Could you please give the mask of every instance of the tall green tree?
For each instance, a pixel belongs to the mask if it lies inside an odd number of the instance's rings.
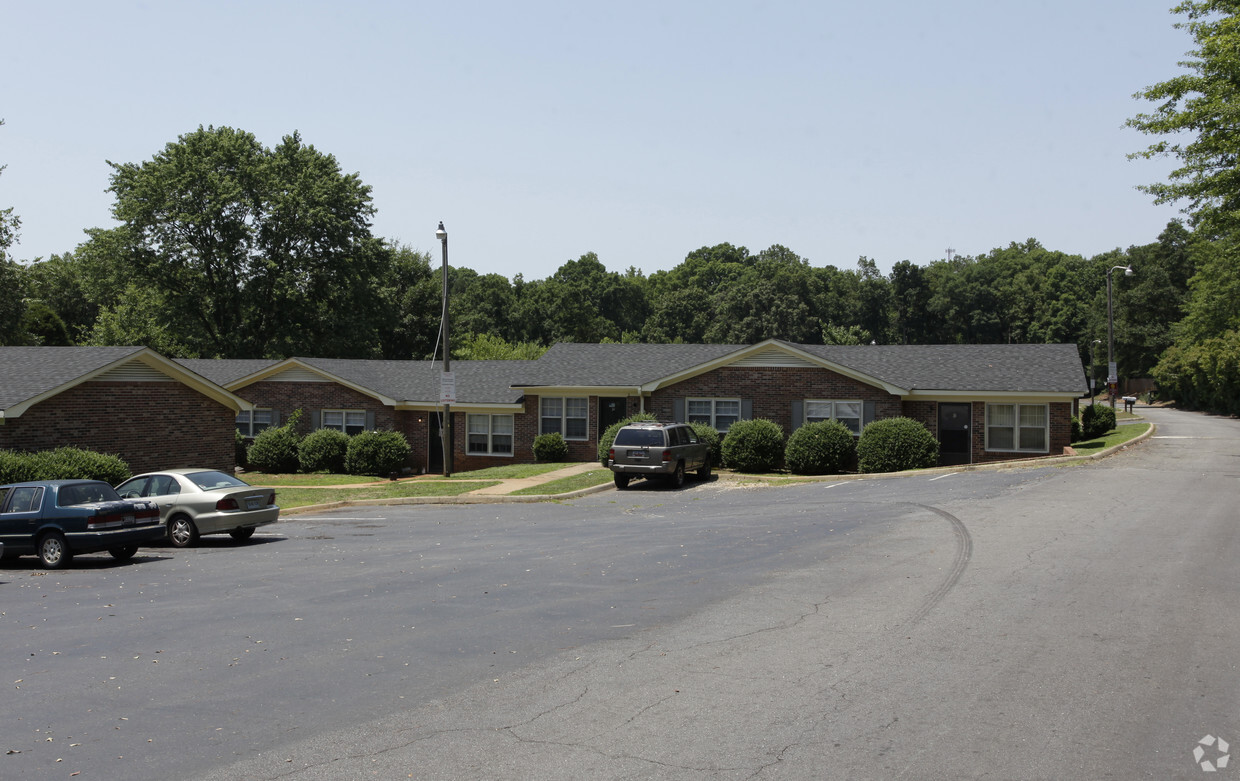
[[[112,213],[125,229],[130,243],[120,259],[140,284],[149,286],[168,309],[162,324],[189,353],[202,356],[267,357],[308,354],[332,357],[379,355],[381,348],[372,305],[376,281],[390,256],[370,233],[371,191],[355,174],[343,174],[335,158],[303,143],[295,131],[273,149],[265,148],[252,134],[230,128],[201,127],[171,143],[147,162],[112,165],[111,190],[116,198]]]
[[[1188,53],[1190,58],[1180,63],[1186,72],[1138,92],[1134,97],[1156,104],[1152,110],[1129,119],[1127,125],[1146,134],[1164,137],[1129,157],[1144,158],[1173,157],[1181,164],[1169,174],[1169,180],[1142,187],[1160,203],[1185,202],[1184,210],[1198,226],[1212,237],[1234,232],[1240,227],[1240,159],[1236,156],[1240,141],[1240,125],[1236,120],[1240,94],[1240,5],[1236,0],[1188,0],[1172,9],[1185,18],[1174,26],[1187,30],[1197,47]]]

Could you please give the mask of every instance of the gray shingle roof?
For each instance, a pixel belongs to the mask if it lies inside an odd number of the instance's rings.
[[[401,402],[438,403],[443,362],[302,358],[301,362]],[[475,404],[518,403],[524,395],[520,389],[513,389],[515,378],[521,375],[533,361],[486,360],[482,361],[457,361],[450,364],[456,383],[457,404]]]
[[[301,363],[320,370],[351,384],[402,403],[437,403],[440,397],[440,378],[443,362],[396,360],[296,358]],[[533,361],[460,361],[450,364],[456,379],[457,404],[507,404],[520,402],[523,391],[513,389],[516,377],[521,375]],[[274,366],[283,361],[261,359],[178,359],[178,363],[212,381],[225,386]]]
[[[528,386],[611,387],[633,387],[675,374],[691,367],[710,362],[746,347],[736,345],[682,344],[598,344],[558,343],[551,348],[522,375],[519,384]]]
[[[1016,345],[916,345],[798,346],[804,351],[845,367],[909,390],[1083,393],[1087,391],[1085,372],[1076,346],[1072,344],[1020,344]]]
[[[776,342],[869,377],[908,390],[1081,393],[1087,391],[1084,372],[1075,344],[992,345],[873,345],[839,346],[804,345]],[[518,382],[526,386],[610,387],[635,386],[659,380],[748,348],[742,345],[556,344]]]
[[[144,347],[0,347],[0,409],[7,409],[40,395],[54,390],[119,361],[142,352]]]

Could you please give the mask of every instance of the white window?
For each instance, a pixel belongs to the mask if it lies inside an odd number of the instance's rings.
[[[263,409],[245,410],[239,413],[236,418],[236,427],[243,437],[253,437],[271,426],[273,412],[271,408]]]
[[[333,410],[323,409],[321,413],[321,428],[329,428],[339,430],[351,436],[364,431],[366,427],[366,412],[362,410]]]
[[[854,436],[861,435],[863,403],[859,401],[841,401],[807,400],[805,404],[805,423],[835,420],[845,425]]]
[[[986,449],[993,451],[1048,452],[1049,442],[1049,417],[1047,404],[987,404],[986,409]]]
[[[544,397],[540,400],[540,434],[560,433],[565,440],[588,440],[588,417],[589,409],[588,398],[570,398]]]
[[[468,414],[467,419],[467,452],[473,454],[494,454],[511,455],[513,451],[514,416],[509,414]]]
[[[687,399],[687,421],[691,423],[702,423],[713,426],[717,431],[724,432],[728,431],[731,425],[740,420],[741,404],[739,399],[691,399]]]

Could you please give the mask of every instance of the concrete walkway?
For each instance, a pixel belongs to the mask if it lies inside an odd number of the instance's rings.
[[[601,464],[595,461],[576,464],[560,469],[530,477],[520,478],[502,479],[498,484],[470,492],[465,495],[480,496],[506,495],[521,490],[590,471],[602,469]]]

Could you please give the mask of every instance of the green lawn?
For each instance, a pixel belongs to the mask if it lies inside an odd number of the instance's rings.
[[[612,482],[612,472],[608,469],[604,469],[600,468],[569,477],[545,483],[533,487],[515,491],[510,495],[552,495],[566,493]]]
[[[395,481],[369,476],[318,473],[310,474],[274,474],[247,472],[240,476],[250,484],[277,488],[277,503],[285,509],[343,501],[414,497],[455,496],[497,484],[500,480],[531,477],[574,465],[570,463],[538,463],[534,464],[515,464],[457,473],[448,478],[432,475]],[[517,492],[521,494],[556,494],[593,486],[611,479],[609,471],[600,469]]]
[[[1121,425],[1102,437],[1086,441],[1072,443],[1072,448],[1080,455],[1092,455],[1140,436],[1150,429],[1150,423],[1133,423]]]
[[[497,484],[496,480],[467,481],[463,480],[421,479],[412,481],[394,482],[388,481],[378,485],[343,488],[303,487],[277,487],[277,504],[284,509],[343,501],[353,501],[371,499],[387,499],[411,497],[430,497],[455,496]],[[273,484],[263,483],[268,486]]]

